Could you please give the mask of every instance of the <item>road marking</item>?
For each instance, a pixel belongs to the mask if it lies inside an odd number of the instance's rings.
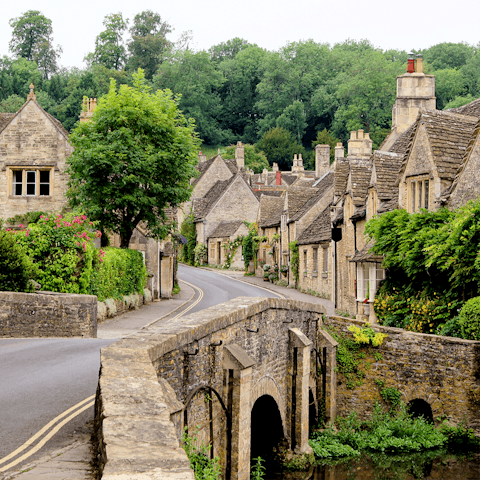
[[[275,292],[271,290],[264,287],[238,279],[226,274],[219,272],[213,272],[211,273],[216,273],[219,275],[221,275],[231,279],[232,280],[237,281],[243,283],[247,285],[253,286],[257,288],[262,289],[270,293],[273,293],[281,298],[285,299],[288,298],[287,296],[278,292]],[[189,268],[193,268],[195,267],[191,267]],[[212,270],[208,270],[206,271],[210,271]]]
[[[36,440],[46,432],[58,421],[66,415],[80,407],[87,402],[91,402],[71,415],[59,424],[34,447],[28,452],[18,459],[5,466],[0,469],[0,473],[14,466],[30,456],[41,448],[53,435],[59,431],[61,427],[77,416],[89,407],[94,405],[94,402],[95,394],[85,399],[74,406],[68,409],[47,424],[33,436],[13,452],[0,460],[0,464],[4,463],[14,457],[27,448]]]
[[[177,315],[170,320],[173,320],[178,319],[195,306],[201,301],[204,295],[204,294],[203,290],[196,286],[182,279],[180,281],[188,285],[199,292],[199,296],[197,300],[196,300],[187,308]]]

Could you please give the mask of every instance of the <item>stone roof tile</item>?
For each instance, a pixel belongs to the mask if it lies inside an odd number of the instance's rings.
[[[285,199],[284,197],[280,197],[268,196],[262,195],[260,201],[259,220],[258,225],[263,228],[270,227],[280,225],[281,215],[283,214]]]
[[[216,228],[208,237],[211,238],[230,237],[235,234],[243,222],[240,220],[236,221],[220,223]]]
[[[403,155],[395,153],[387,152],[375,151],[373,155],[373,160],[376,177],[376,181],[375,185],[378,197],[381,200],[387,200],[398,196],[398,187],[396,183],[403,160]]]
[[[7,126],[16,114],[17,113],[0,113],[0,132]]]
[[[301,234],[298,239],[298,244],[301,245],[327,243],[331,241],[331,230],[332,228],[330,212],[331,204],[323,210]]]
[[[205,196],[199,199],[195,199],[193,203],[194,209],[194,220],[199,221],[203,219],[209,212],[215,203],[220,197],[230,184],[235,177],[225,180],[220,180],[215,183],[205,195]]]

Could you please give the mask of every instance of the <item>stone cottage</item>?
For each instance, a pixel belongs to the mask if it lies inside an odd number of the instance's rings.
[[[18,214],[23,214],[34,211],[60,211],[67,203],[66,192],[68,180],[68,175],[66,171],[66,160],[73,150],[68,141],[68,133],[63,127],[61,123],[50,115],[37,103],[33,85],[30,85],[30,92],[24,105],[15,113],[0,113],[0,217],[6,219]]]

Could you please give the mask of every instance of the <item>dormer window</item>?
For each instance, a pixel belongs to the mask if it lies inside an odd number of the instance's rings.
[[[408,209],[409,213],[413,213],[418,211],[422,208],[428,209],[430,203],[429,199],[430,193],[430,183],[428,177],[414,177],[408,181],[408,194],[409,198],[408,205]]]

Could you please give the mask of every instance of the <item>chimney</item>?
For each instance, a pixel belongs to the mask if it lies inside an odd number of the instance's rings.
[[[369,136],[369,133],[364,133],[364,129],[359,129],[361,130],[351,132],[351,137],[348,141],[348,155],[359,156],[370,156],[372,153],[372,141]]]
[[[207,160],[207,156],[206,155],[201,152],[203,151],[199,151],[198,157],[199,159],[199,163],[205,162]]]
[[[276,185],[280,185],[282,184],[281,177],[281,171],[278,171],[277,169],[276,174]]]
[[[295,154],[294,157],[292,169],[292,173],[299,173],[297,174],[303,173],[304,169],[303,165],[303,161],[302,154],[299,154],[297,159],[297,154]]]
[[[335,160],[339,159],[343,159],[345,155],[344,154],[345,149],[344,148],[342,143],[340,142],[339,141],[335,147]]]
[[[319,178],[325,174],[329,170],[330,162],[330,145],[319,145],[321,144],[315,146],[315,177]]]
[[[407,73],[409,73],[410,74],[415,72],[415,62],[414,53],[410,53],[408,54],[407,65]]]
[[[279,163],[274,162],[272,166],[272,171],[275,172],[279,171],[278,164]]]
[[[423,70],[423,55],[421,54],[417,54],[416,65],[416,73],[424,73]]]
[[[264,168],[262,174],[262,180],[265,185],[267,185],[268,181],[268,169],[266,168]]]
[[[238,169],[241,169],[245,167],[244,151],[244,147],[242,143],[243,142],[238,141],[236,146],[235,149],[235,158],[237,165]]]
[[[84,97],[83,100],[82,107],[82,111],[79,117],[80,118],[80,122],[85,122],[91,120],[92,116],[97,104],[97,99],[95,98],[90,98]]]

